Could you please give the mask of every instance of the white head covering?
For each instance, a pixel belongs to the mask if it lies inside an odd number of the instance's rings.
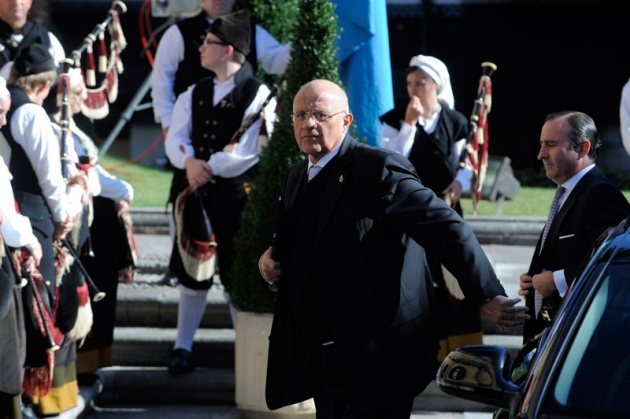
[[[10,97],[10,93],[7,88],[6,86],[6,82],[5,78],[0,76],[0,97]]]
[[[451,109],[454,109],[454,99],[448,70],[445,64],[440,60],[432,56],[418,55],[411,58],[409,66],[412,67],[418,67],[430,76],[438,85],[438,101],[444,106],[446,106]]]
[[[75,67],[71,67],[68,71],[68,74],[70,82],[70,88],[74,88],[75,87],[82,81],[83,81],[83,76],[80,68]]]
[[[12,67],[14,62],[13,61],[9,61],[3,65],[0,69],[0,77],[5,78],[3,79],[8,80],[9,76],[10,76],[11,70]]]

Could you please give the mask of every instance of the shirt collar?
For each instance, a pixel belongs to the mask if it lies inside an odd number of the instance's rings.
[[[320,159],[316,164],[311,162],[310,157],[308,160],[308,164],[307,171],[309,170],[311,166],[316,165],[322,168],[323,169],[330,161],[333,158],[338,154],[341,143],[340,144]]]
[[[584,175],[588,172],[594,167],[596,167],[594,163],[584,168],[574,175],[568,180],[561,185],[559,185],[565,188],[567,193],[564,195],[566,196],[574,189],[578,182],[582,179]]]

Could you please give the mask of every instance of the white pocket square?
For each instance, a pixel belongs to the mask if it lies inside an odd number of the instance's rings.
[[[560,240],[568,238],[575,236],[575,234],[568,234],[570,235],[559,236],[558,239]]]

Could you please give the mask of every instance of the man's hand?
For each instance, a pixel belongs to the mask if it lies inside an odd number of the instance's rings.
[[[520,282],[519,280],[520,290],[518,291],[518,295],[525,297],[529,294],[529,290],[533,287],[532,279],[533,278],[525,273],[520,275]]]
[[[498,326],[499,329],[502,333],[506,327],[511,327],[525,323],[523,322],[531,317],[525,312],[529,309],[525,306],[516,306],[522,300],[519,298],[510,299],[504,296],[498,295],[481,305],[480,310],[481,314]]]
[[[54,222],[55,228],[53,238],[58,241],[60,241],[64,239],[68,233],[72,230],[73,226],[73,222],[69,215],[66,220],[61,222]]]
[[[557,289],[553,276],[553,271],[543,271],[542,273],[534,275],[532,278],[533,287],[543,298],[547,298],[551,296]]]
[[[25,267],[28,272],[32,272],[35,267],[39,266],[43,253],[40,242],[37,242],[37,245],[31,250],[27,248],[23,248],[22,251],[28,254],[28,257],[25,259],[24,264]]]
[[[189,184],[193,190],[195,190],[200,187],[209,182],[213,182],[213,174],[212,170],[206,161],[190,157],[185,160],[185,166],[187,179]]]
[[[262,277],[268,282],[274,283],[280,279],[281,271],[280,267],[280,263],[272,259],[272,249],[270,246],[261,257],[259,261],[259,267]]]
[[[460,199],[463,188],[461,184],[458,180],[454,180],[448,186],[442,193],[446,198],[445,201],[449,202],[451,206],[454,206]]]
[[[116,212],[119,217],[129,212],[130,206],[130,201],[126,200],[122,200],[117,202],[116,201],[115,208]]]

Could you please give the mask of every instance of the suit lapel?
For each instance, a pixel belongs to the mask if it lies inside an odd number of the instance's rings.
[[[289,176],[287,180],[287,184],[286,189],[287,196],[284,197],[286,208],[292,208],[294,205],[301,187],[303,186],[303,183],[306,179],[306,169],[308,164],[308,160],[306,158],[305,160],[298,162],[294,168],[294,169],[289,172]]]
[[[578,199],[587,187],[592,184],[593,180],[601,174],[595,166],[583,176],[571,192],[555,217],[550,228],[545,245],[542,250],[542,256],[548,254],[555,245],[556,244],[560,227],[563,223],[564,219],[571,209],[577,202]]]
[[[332,215],[338,201],[345,191],[349,179],[350,171],[349,166],[352,159],[352,150],[354,147],[354,139],[347,135],[344,140],[337,155],[327,164],[326,169],[330,170],[328,180],[323,198],[321,210],[319,216],[315,244],[319,242],[321,234]]]

